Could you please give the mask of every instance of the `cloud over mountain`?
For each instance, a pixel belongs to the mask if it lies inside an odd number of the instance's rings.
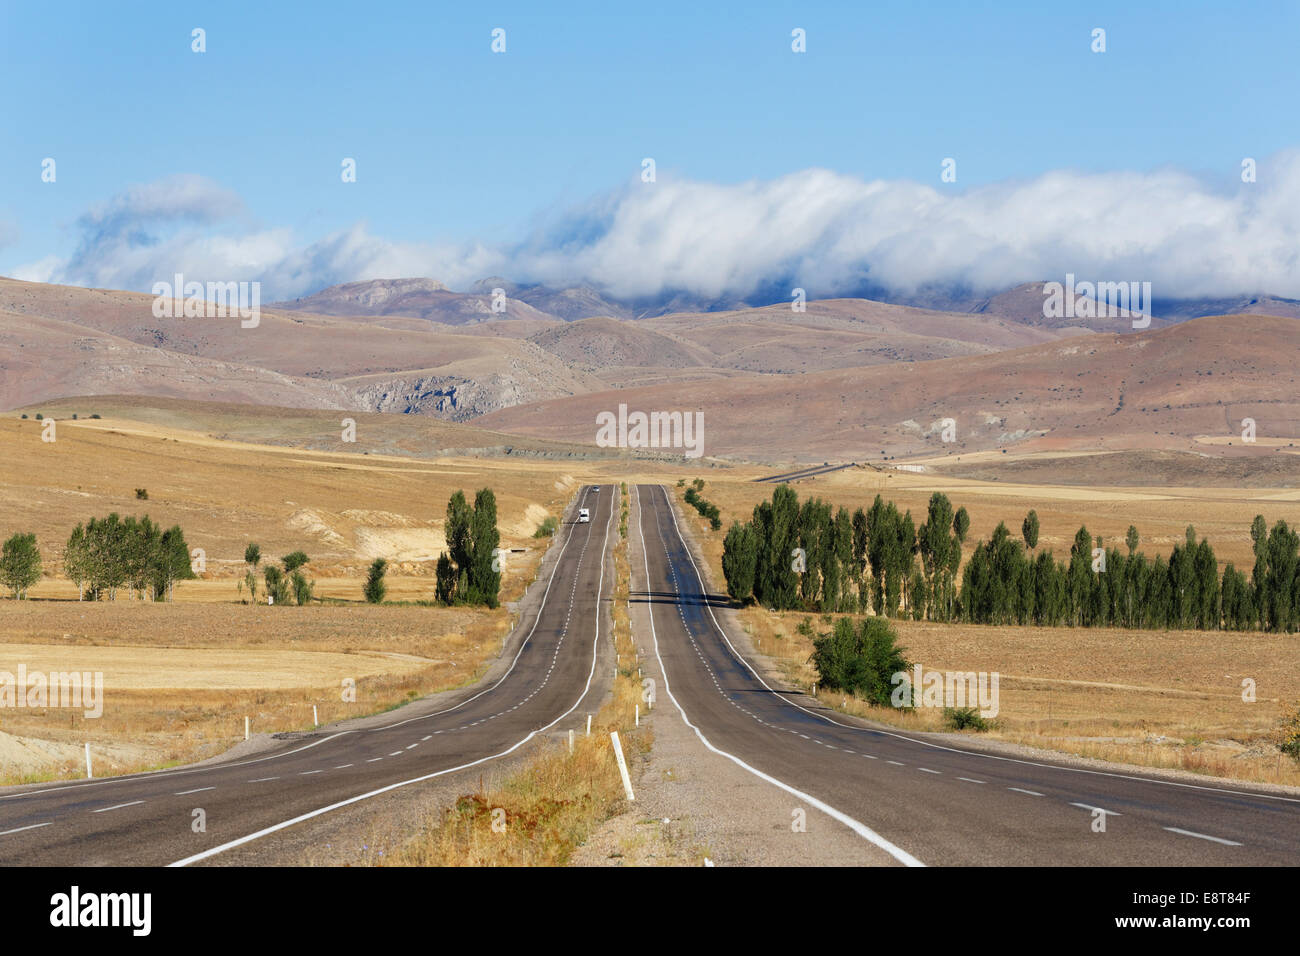
[[[1300,151],[1286,151],[1260,163],[1256,183],[1241,183],[1233,171],[1214,183],[1177,169],[1096,173],[1064,171],[966,189],[906,181],[869,181],[815,168],[770,180],[724,185],[661,177],[655,184],[637,181],[546,218],[516,243],[489,246],[472,240],[456,245],[396,242],[372,234],[363,222],[319,238],[296,237],[290,230],[250,226],[240,198],[203,177],[184,176],[132,188],[80,217],[80,245],[69,259],[49,257],[18,272],[20,278],[148,291],[152,283],[179,270],[196,279],[261,279],[266,300],[303,295],[329,285],[372,278],[429,275],[458,290],[491,273],[556,286],[587,284],[619,299],[642,300],[679,293],[709,298],[780,295],[799,285],[812,297],[848,294],[870,288],[903,295],[934,285],[989,291],[1070,272],[1091,279],[1151,281],[1156,297],[1224,296],[1260,292],[1300,299]]]

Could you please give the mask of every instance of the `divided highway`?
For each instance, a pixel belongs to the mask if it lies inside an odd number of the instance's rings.
[[[221,862],[221,853],[397,788],[481,765],[513,752],[533,737],[566,721],[575,728],[598,706],[604,687],[596,678],[596,657],[609,636],[603,605],[613,588],[612,573],[606,569],[616,508],[616,486],[603,486],[598,493],[585,486],[570,513],[583,506],[592,510],[590,523],[566,521],[532,588],[537,594],[506,646],[509,655],[480,685],[437,700],[414,703],[388,714],[304,736],[254,757],[202,766],[99,780],[0,789],[0,862],[11,865],[186,865],[206,860]],[[206,812],[206,832],[196,833],[190,828],[195,807]]]
[[[1300,864],[1300,798],[1256,792],[1207,778],[1203,784],[1171,781],[1141,774],[1093,771],[1045,760],[1022,759],[954,747],[917,735],[874,729],[831,711],[804,695],[777,690],[767,683],[736,648],[720,598],[709,595],[664,487],[640,484],[635,490],[632,602],[648,602],[652,633],[639,635],[661,672],[664,693],[655,715],[685,720],[706,747],[789,794],[790,815],[772,821],[772,826],[790,827],[795,809],[805,810],[808,829],[818,825],[842,828],[845,839],[867,839],[896,863],[907,865],[1291,865]],[[1104,833],[1094,829],[1096,820],[1105,819]]]

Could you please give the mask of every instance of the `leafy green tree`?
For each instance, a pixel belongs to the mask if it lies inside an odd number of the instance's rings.
[[[858,595],[858,611],[865,611],[869,605],[870,591],[866,581],[868,541],[868,524],[866,512],[860,507],[854,513],[851,520],[852,528],[852,576]]]
[[[816,638],[811,661],[817,669],[820,683],[825,687],[851,692],[878,706],[890,706],[893,687],[892,676],[897,673],[905,673],[912,668],[904,655],[905,649],[898,645],[893,626],[883,618],[870,617],[863,620],[855,627],[851,618],[839,618],[831,631]]]
[[[285,575],[279,565],[269,564],[264,569],[265,591],[273,605],[283,606],[288,604],[291,593],[291,583],[289,577]]]
[[[78,588],[80,602],[85,599],[85,585],[92,575],[89,546],[85,528],[79,523],[74,529],[65,546],[63,558],[64,573]]]
[[[482,604],[494,609],[498,606],[501,575],[499,569],[499,551],[500,537],[497,525],[497,510],[494,492],[489,487],[477,491],[471,521],[471,561],[468,577],[468,599],[471,604]]]
[[[969,516],[964,506],[957,509],[954,519],[954,531],[957,536],[959,543],[964,544],[967,535],[969,531],[970,523]]]
[[[1091,571],[1092,560],[1092,536],[1082,525],[1075,537],[1071,552],[1068,574],[1068,606],[1070,622],[1075,626],[1089,626],[1095,575]]]
[[[457,574],[453,563],[446,552],[442,552],[437,561],[435,571],[435,592],[437,600],[444,605],[448,605],[452,603],[455,597],[457,582]]]
[[[299,550],[284,556],[281,559],[284,570],[287,574],[291,574],[310,562],[309,558],[303,551]]]
[[[309,581],[300,569],[295,571],[288,575],[289,589],[297,605],[302,606],[307,604],[314,598],[314,581]]]
[[[250,603],[256,603],[257,581],[257,570],[261,560],[261,553],[260,546],[255,543],[249,543],[246,547],[244,557],[246,568],[244,575],[239,584],[239,590],[241,594],[245,587],[250,593]]]
[[[1251,591],[1244,575],[1230,563],[1225,566],[1222,578],[1221,592],[1222,600],[1222,610],[1225,628],[1235,630],[1246,630],[1253,627],[1256,616],[1251,601]]]
[[[787,610],[796,608],[800,581],[798,573],[794,569],[793,553],[798,543],[799,508],[797,494],[787,485],[780,485],[775,489],[771,500],[760,503],[753,512],[753,525],[758,536],[759,558],[756,570],[754,593],[757,600],[765,606],[778,610]]]
[[[16,533],[6,540],[0,550],[0,583],[9,588],[14,599],[25,599],[30,586],[40,579],[42,568],[42,561],[34,533]]]
[[[179,580],[189,580],[197,577],[193,572],[189,549],[182,530],[177,524],[160,535],[157,546],[149,562],[148,572],[154,600],[173,600],[175,582]]]
[[[382,558],[376,558],[372,563],[368,571],[367,579],[364,589],[365,600],[372,604],[381,604],[386,596],[387,588],[384,580],[388,562]]]
[[[1031,509],[1026,516],[1022,525],[1022,535],[1026,548],[1031,551],[1036,548],[1038,542],[1040,526],[1038,517],[1035,510]]]
[[[468,589],[468,579],[469,569],[472,563],[472,551],[471,526],[473,518],[473,512],[466,499],[462,490],[457,490],[451,497],[447,507],[444,531],[450,558],[456,572],[456,581],[453,591],[455,597],[464,597]]]
[[[961,545],[952,529],[955,517],[951,504],[946,495],[936,491],[930,498],[926,520],[918,531],[918,546],[925,578],[924,587],[929,596],[929,618],[948,620],[952,613],[955,566],[953,551],[959,555]]]
[[[837,511],[831,527],[830,542],[823,571],[826,611],[851,611],[856,603],[856,595],[851,591],[850,584],[854,580],[852,551],[853,545],[852,521],[847,509],[841,507]]]
[[[729,596],[738,601],[745,602],[752,596],[758,560],[758,545],[757,536],[752,525],[733,522],[724,539],[722,564]]]

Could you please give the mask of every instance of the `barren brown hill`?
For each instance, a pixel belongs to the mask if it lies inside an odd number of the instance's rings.
[[[733,377],[740,373],[787,374],[976,354],[1054,340],[1060,331],[1034,328],[995,317],[940,313],[864,300],[849,299],[810,302],[802,314],[785,305],[711,313],[681,313],[629,322],[597,317],[545,329],[529,339],[575,368],[588,371],[615,387]]]
[[[462,325],[504,319],[547,319],[551,316],[518,299],[504,297],[504,313],[493,312],[492,287],[475,294],[454,293],[436,280],[420,278],[382,279],[349,283],[327,288],[309,296],[270,305],[274,309],[300,311],[318,315],[349,316],[397,316],[421,318],[449,325]]]
[[[294,407],[360,409],[359,401],[348,389],[332,383],[296,377],[265,368],[147,346],[115,335],[63,320],[0,310],[0,408],[16,407],[66,395],[128,392],[158,396],[215,401],[239,401],[253,397],[272,404]]]
[[[1050,317],[1044,316],[1045,282],[1032,282],[1017,286],[989,298],[973,308],[972,313],[1002,317],[1015,322],[1043,328],[1052,328],[1064,333],[1076,334],[1088,331],[1104,333],[1124,333],[1133,331],[1131,316],[1119,317],[1101,315],[1089,317],[1081,315],[1084,297],[1076,295],[1074,316]],[[1149,328],[1159,328],[1168,324],[1165,320],[1153,316]]]
[[[346,318],[263,310],[255,328],[243,328],[238,318],[156,318],[153,313],[153,295],[0,280],[0,407],[10,408],[57,396],[127,392],[202,400],[253,400],[278,405],[431,412],[459,419],[521,401],[534,401],[604,387],[602,380],[576,371],[534,344],[511,337],[462,334],[453,328],[410,318]]]
[[[866,460],[917,455],[943,455],[1015,445],[1025,449],[1080,448],[1190,448],[1199,435],[1239,436],[1243,417],[1255,418],[1260,438],[1300,436],[1300,406],[1295,359],[1300,352],[1300,324],[1285,318],[1237,315],[1194,320],[1167,328],[1122,335],[1091,335],[992,354],[775,377],[768,376],[639,388],[518,407],[487,415],[478,424],[510,432],[594,442],[596,415],[625,403],[633,410],[703,410],[706,455],[759,457],[799,461]],[[942,420],[954,419],[956,442],[941,442]],[[1254,453],[1277,453],[1261,440]]]

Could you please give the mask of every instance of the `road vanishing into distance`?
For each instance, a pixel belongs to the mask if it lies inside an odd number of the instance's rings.
[[[788,794],[791,811],[804,810],[808,824],[839,828],[845,840],[866,840],[881,863],[917,865],[1293,865],[1300,863],[1300,798],[1256,792],[1208,778],[1203,783],[1166,780],[1137,773],[1083,769],[1048,759],[1025,759],[958,747],[924,736],[874,727],[828,710],[810,697],[772,687],[740,651],[723,598],[709,594],[664,486],[634,486],[631,528],[632,603],[644,605],[649,628],[635,635],[662,686],[655,719],[684,720],[708,751]],[[612,655],[605,605],[613,591],[611,556],[617,485],[583,488],[568,511],[590,508],[590,523],[567,520],[548,552],[501,660],[473,687],[282,741],[255,756],[126,777],[0,789],[0,863],[11,865],[183,865],[224,862],[222,854],[404,786],[476,768],[514,752],[541,733],[581,727],[606,693],[596,664]],[[193,832],[194,808],[206,814],[206,832]]]
[[[681,531],[665,487],[640,484],[634,491],[631,601],[648,603],[651,635],[640,635],[664,682],[656,715],[677,712],[710,750],[789,793],[791,810],[804,809],[810,828],[819,812],[828,825],[843,826],[845,839],[866,839],[896,863],[907,865],[1291,865],[1300,864],[1300,798],[1254,792],[1206,777],[1205,783],[1177,782],[1134,773],[1087,770],[1046,759],[1023,759],[955,747],[916,735],[874,728],[829,710],[805,695],[773,689],[737,649],[736,634],[726,631],[725,599],[710,595]],[[1104,833],[1093,830],[1096,820],[1105,820]],[[790,827],[791,816],[772,824]]]
[[[484,681],[453,696],[413,703],[389,714],[356,722],[359,728],[308,734],[246,759],[117,778],[0,789],[0,863],[11,865],[188,865],[203,861],[220,862],[224,852],[400,787],[482,765],[514,751],[543,731],[585,725],[585,713],[597,709],[608,683],[595,680],[597,654],[612,655],[604,605],[613,591],[611,559],[617,486],[583,487],[569,513],[585,506],[591,510],[591,522],[566,521],[543,562],[535,588],[543,595],[521,618],[501,660]],[[206,833],[192,831],[193,809],[206,813]]]

